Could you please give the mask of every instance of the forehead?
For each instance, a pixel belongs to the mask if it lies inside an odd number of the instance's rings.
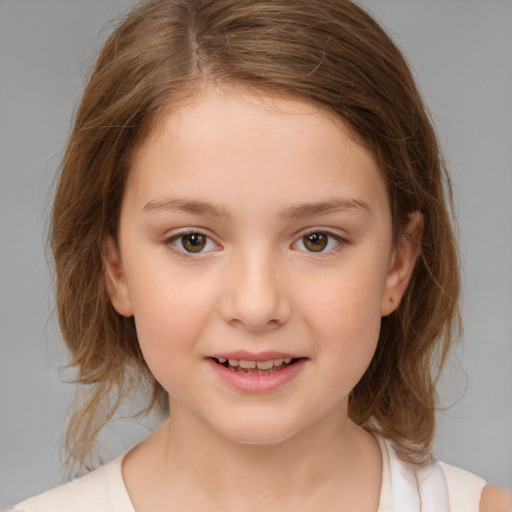
[[[233,136],[243,137],[254,145],[258,143],[272,146],[272,142],[286,138],[311,137],[309,128],[314,129],[315,125],[323,125],[323,132],[328,126],[330,131],[337,134],[341,129],[349,136],[349,131],[343,122],[331,111],[299,98],[279,94],[263,93],[255,90],[240,88],[229,89],[224,86],[216,87],[200,88],[196,93],[183,102],[164,110],[156,119],[145,142],[156,143],[165,139],[188,144],[199,143],[208,147],[222,147],[228,143],[227,135]]]
[[[156,199],[166,192],[198,196],[208,199],[215,194],[220,201],[234,191],[241,197],[253,197],[263,189],[268,199],[285,191],[290,202],[301,201],[305,191],[310,193],[312,201],[332,195],[333,188],[343,195],[363,194],[373,201],[387,206],[387,195],[382,176],[371,153],[356,140],[341,120],[332,113],[313,104],[294,98],[212,88],[208,88],[182,106],[169,110],[161,115],[147,138],[135,152],[128,186],[138,191],[139,195]]]

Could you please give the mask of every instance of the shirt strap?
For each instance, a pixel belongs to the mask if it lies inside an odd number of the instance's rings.
[[[399,458],[397,454],[386,439],[386,446],[389,458],[392,496],[394,512],[450,512],[448,489],[444,473],[438,461],[434,459],[429,463],[421,465],[406,462]]]

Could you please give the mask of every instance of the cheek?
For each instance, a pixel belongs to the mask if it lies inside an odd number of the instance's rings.
[[[142,276],[134,277],[129,287],[134,291],[132,298],[135,322],[140,346],[145,359],[151,371],[160,382],[165,386],[165,377],[170,367],[186,369],[188,360],[186,356],[193,353],[202,332],[212,312],[212,299],[209,295],[207,286],[202,286],[200,282],[195,286],[188,285],[177,275],[167,276],[162,279],[162,274],[149,271]]]
[[[344,289],[339,291],[348,293],[333,294],[330,300],[315,306],[323,311],[315,315],[316,330],[320,335],[318,342],[330,357],[340,360],[349,365],[353,364],[362,365],[366,359],[368,364],[372,357],[378,341],[381,321],[379,303],[376,299],[372,303],[364,298],[359,300]]]
[[[347,375],[348,381],[359,380],[372,358],[378,342],[381,322],[380,308],[382,291],[386,272],[368,257],[367,261],[359,258],[358,265],[348,265],[335,274],[325,277],[314,289],[314,293],[304,294],[301,300],[301,306],[303,317],[314,334],[319,355],[329,358]]]
[[[302,295],[301,304],[312,310],[310,315],[319,318],[326,327],[332,329],[339,328],[364,331],[367,323],[379,325],[381,316],[380,311],[381,300],[385,279],[385,271],[381,262],[377,262],[374,258],[367,258],[367,260],[361,259],[354,265],[350,261],[345,265],[334,272],[325,274],[318,279],[314,287],[305,283],[302,289],[309,292]]]
[[[378,308],[369,306],[367,302],[354,300],[353,295],[350,300],[338,299],[336,303],[334,297],[328,305],[330,313],[325,315],[326,321],[317,325],[316,348],[319,360],[325,370],[327,388],[333,390],[333,399],[336,400],[338,396],[347,397],[362,377],[373,359],[379,339],[381,321]]]

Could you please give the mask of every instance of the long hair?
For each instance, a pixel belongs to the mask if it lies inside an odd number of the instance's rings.
[[[348,412],[353,422],[391,438],[404,458],[420,462],[429,452],[435,427],[436,379],[461,323],[458,310],[459,282],[457,249],[450,219],[451,188],[431,122],[405,59],[384,30],[362,9],[348,0],[155,0],[141,4],[120,23],[104,45],[85,90],[64,157],[52,215],[51,244],[55,260],[57,301],[61,330],[72,355],[71,364],[77,368],[76,379],[83,389],[68,427],[67,448],[71,458],[85,465],[97,434],[124,399],[129,379],[137,378],[153,390],[147,409],[167,407],[167,394],[150,373],[140,351],[133,319],[120,316],[110,303],[105,287],[103,249],[107,236],[116,237],[122,197],[132,155],[162,113],[193,98],[199,89],[208,85],[245,87],[256,92],[278,93],[302,99],[334,112],[373,154],[387,183],[391,206],[395,241],[399,239],[410,212],[421,211],[426,222],[420,255],[408,288],[397,310],[382,321],[379,344],[369,368],[351,393]]]

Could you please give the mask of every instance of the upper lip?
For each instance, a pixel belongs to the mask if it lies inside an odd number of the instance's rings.
[[[268,351],[260,352],[256,353],[247,351],[235,351],[231,352],[220,352],[209,356],[216,359],[222,358],[229,359],[243,360],[254,361],[267,361],[275,359],[283,359],[290,358],[295,359],[299,357],[296,354],[292,353],[279,352],[275,351]]]

